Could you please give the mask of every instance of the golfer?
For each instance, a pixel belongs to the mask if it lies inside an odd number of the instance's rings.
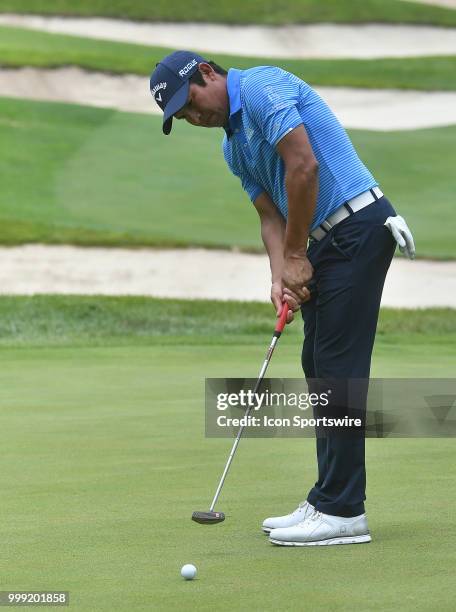
[[[383,285],[397,243],[410,258],[414,256],[413,239],[404,220],[398,216],[373,176],[358,156],[348,136],[336,117],[316,91],[298,77],[277,67],[261,66],[245,70],[232,69],[228,71],[192,52],[178,51],[166,57],[156,66],[150,81],[151,94],[163,111],[163,133],[170,134],[174,119],[184,120],[197,127],[224,129],[223,153],[231,172],[237,176],[259,215],[262,238],[269,257],[272,278],[271,299],[278,316],[284,302],[289,306],[288,322],[300,308],[305,325],[302,364],[307,379],[368,379]],[[317,438],[318,479],[305,499],[292,514],[265,519],[262,527],[274,544],[300,545],[362,543],[371,541],[364,505],[366,481],[364,435],[354,437],[328,435]]]

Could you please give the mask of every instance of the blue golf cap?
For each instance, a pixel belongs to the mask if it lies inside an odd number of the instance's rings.
[[[163,118],[163,133],[167,135],[171,132],[173,115],[181,109],[187,103],[189,88],[189,79],[198,69],[199,63],[208,61],[199,55],[189,51],[179,50],[165,57],[162,61],[158,63],[150,79],[150,90],[153,97],[164,113]]]

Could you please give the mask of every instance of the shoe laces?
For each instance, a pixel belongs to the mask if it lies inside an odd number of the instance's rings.
[[[299,525],[304,526],[305,524],[309,524],[310,521],[315,521],[319,519],[321,517],[322,513],[316,510],[314,510],[311,514],[307,516],[304,520],[299,523]]]

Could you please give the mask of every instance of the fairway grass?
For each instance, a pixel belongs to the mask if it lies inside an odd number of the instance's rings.
[[[0,244],[17,244],[32,242],[111,246],[197,246],[262,250],[257,214],[237,180],[226,167],[221,150],[222,130],[197,130],[180,121],[169,138],[162,136],[160,117],[124,113],[87,107],[6,99],[0,99],[0,138],[2,142],[0,212]],[[350,135],[359,153],[398,212],[406,218],[414,233],[419,257],[450,259],[456,257],[453,172],[455,160],[456,125],[452,127],[387,133],[356,130],[350,130]]]
[[[93,0],[20,0],[0,0],[0,11],[4,12],[93,16],[104,16],[155,21],[178,21],[236,23],[259,23],[271,25],[276,24],[324,22],[353,23],[376,22],[401,23],[416,23],[446,25],[456,25],[456,12],[444,8],[413,3],[403,3],[396,0],[351,0],[344,2],[337,0],[284,0],[278,2],[274,0],[222,0],[206,3],[177,0],[170,2],[166,0]]]
[[[258,65],[276,65],[295,74],[313,85],[347,86],[367,88],[385,88],[431,90],[456,90],[456,57],[452,56],[363,60],[346,59],[312,60],[242,57],[213,53],[201,53],[223,66],[244,69]],[[149,76],[157,62],[174,49],[106,41],[0,26],[0,66],[7,67],[31,66],[45,68],[75,65],[86,69],[120,74],[131,73]]]
[[[272,331],[272,310],[265,305],[113,298],[49,297],[35,298],[1,298],[0,428],[2,432],[0,486],[3,493],[0,509],[0,534],[2,545],[2,589],[69,590],[74,610],[276,610],[281,609],[308,610],[450,610],[455,594],[453,582],[456,490],[453,477],[454,443],[451,439],[367,440],[368,513],[373,542],[369,545],[303,549],[273,548],[258,527],[266,516],[288,512],[304,498],[316,475],[314,443],[311,439],[243,439],[219,503],[228,518],[221,526],[203,527],[190,521],[191,512],[207,508],[231,444],[229,440],[204,438],[204,377],[256,376]],[[456,324],[454,311],[388,311],[383,311],[373,363],[374,376],[452,376],[454,372]],[[287,328],[271,364],[269,376],[300,376],[300,323]],[[198,569],[197,581],[184,582],[178,572],[184,563],[194,563]]]

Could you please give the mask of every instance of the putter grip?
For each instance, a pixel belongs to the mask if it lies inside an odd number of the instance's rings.
[[[283,302],[282,305],[282,310],[278,320],[275,328],[275,332],[280,333],[282,333],[287,321],[287,316],[289,309],[287,302]]]

